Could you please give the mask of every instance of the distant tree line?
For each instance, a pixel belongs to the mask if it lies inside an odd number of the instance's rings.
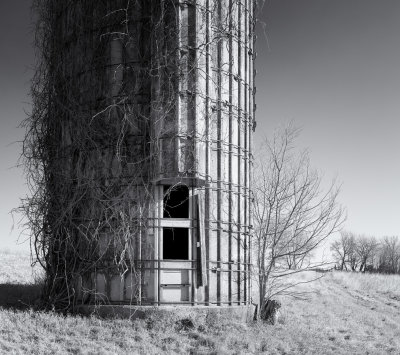
[[[335,241],[331,244],[331,248],[336,264],[336,269],[349,271],[372,272],[390,274],[400,274],[400,238],[396,236],[386,236],[380,241],[372,236],[359,235],[349,231],[342,231],[339,239]]]

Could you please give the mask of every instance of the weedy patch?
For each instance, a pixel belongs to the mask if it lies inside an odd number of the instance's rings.
[[[192,320],[187,318],[183,318],[185,319],[181,319],[175,322],[176,325],[175,328],[178,331],[182,331],[182,330],[186,331],[194,328],[194,324]]]

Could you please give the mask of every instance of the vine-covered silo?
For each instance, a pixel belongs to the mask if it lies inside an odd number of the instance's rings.
[[[251,273],[250,243],[251,233],[250,185],[252,136],[254,117],[254,0],[114,0],[82,1],[38,0],[36,6],[38,17],[37,40],[40,57],[32,88],[34,103],[24,147],[27,164],[36,192],[29,201],[28,213],[36,252],[46,271],[44,300],[60,310],[83,304],[113,304],[156,305],[177,304],[200,305],[246,305],[250,303]]]

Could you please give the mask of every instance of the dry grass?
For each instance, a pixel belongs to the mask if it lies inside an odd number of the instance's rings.
[[[154,316],[146,320],[136,320],[100,319],[96,317],[84,318],[77,316],[62,316],[54,313],[34,312],[28,307],[7,306],[0,298],[0,353],[59,354],[156,354],[164,353],[177,354],[361,354],[398,354],[400,347],[400,277],[392,277],[377,275],[357,275],[345,273],[328,273],[324,278],[313,283],[298,286],[299,290],[311,292],[307,299],[283,299],[282,315],[277,325],[273,326],[261,323],[245,324],[237,324],[228,321],[220,322],[213,318],[199,319],[189,312],[187,316],[192,322],[182,322],[179,316],[161,317]],[[31,286],[34,279],[29,269],[29,258],[0,254],[1,260],[0,273],[2,286],[12,287],[12,285]],[[314,272],[308,272],[295,278],[305,280],[315,277]],[[33,299],[32,289],[26,288],[24,297]]]
[[[345,273],[347,272],[339,273],[339,272],[335,274],[335,280],[336,280],[345,286],[350,287],[355,290],[362,292],[370,293],[370,292],[391,294],[395,296],[400,294],[400,275],[369,274],[355,273]]]

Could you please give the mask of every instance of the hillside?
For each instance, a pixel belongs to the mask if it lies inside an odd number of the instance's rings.
[[[194,323],[184,322],[177,318],[159,319],[152,318],[145,321],[111,320],[73,316],[64,317],[53,313],[34,312],[27,306],[38,292],[30,269],[28,256],[0,253],[0,353],[58,354],[123,354],[127,353],[150,354],[170,353],[191,354],[363,354],[400,354],[400,276],[365,275],[342,273],[327,273],[318,281],[297,286],[299,291],[307,292],[306,299],[283,298],[281,316],[277,325],[273,326],[261,323],[241,324],[218,322],[211,318],[200,320],[188,315]],[[297,276],[297,281],[306,281],[321,275],[314,272],[308,272]]]

